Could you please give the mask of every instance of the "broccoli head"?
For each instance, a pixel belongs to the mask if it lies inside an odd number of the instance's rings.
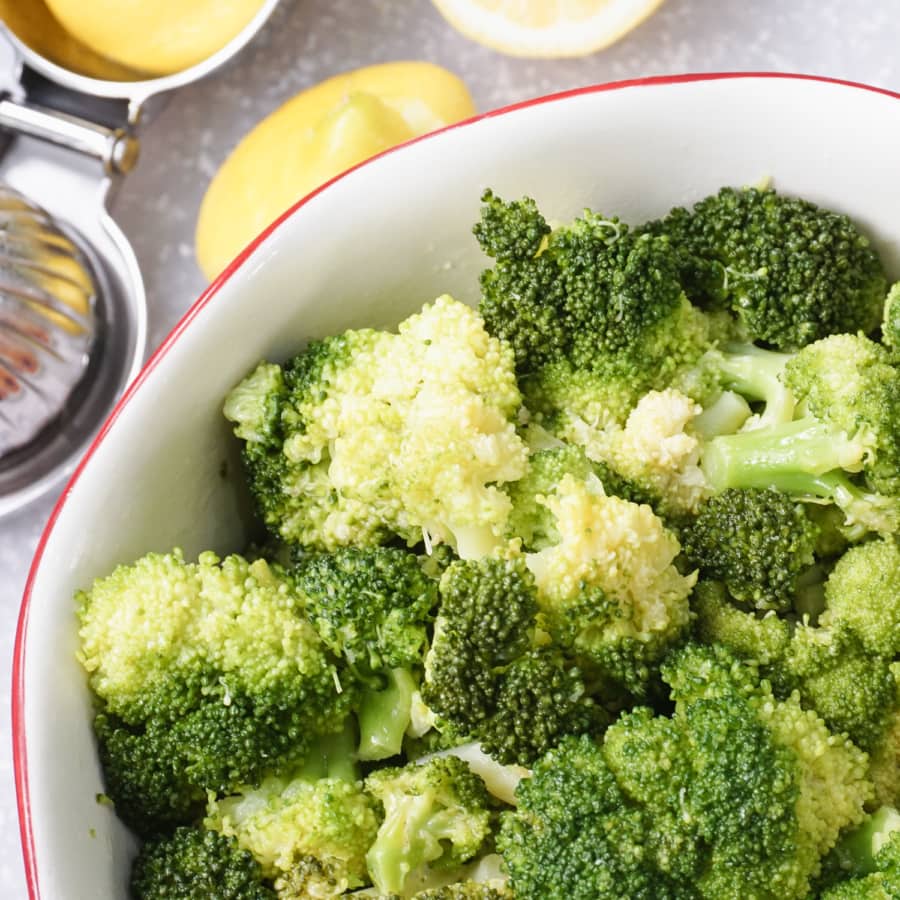
[[[477,739],[484,751],[503,763],[529,764],[564,735],[595,730],[607,722],[606,714],[588,695],[580,669],[556,646],[536,642],[538,603],[533,579],[521,558],[507,560],[488,558],[478,561],[459,561],[448,568],[440,583],[441,604],[426,665],[422,696],[444,729],[448,725],[454,735]]]
[[[826,609],[821,618],[821,624],[851,630],[859,639],[867,652],[890,658],[900,657],[900,547],[897,537],[891,536],[869,541],[850,548],[840,558],[825,583]]]
[[[137,900],[207,900],[212,897],[222,900],[276,900],[276,892],[266,883],[260,866],[249,852],[240,848],[234,839],[197,827],[179,827],[171,835],[149,841],[142,846],[133,865],[130,885],[131,895]]]
[[[421,765],[411,764],[401,768],[381,768],[370,774],[365,783],[366,790],[377,800],[383,811],[383,820],[366,857],[369,873],[376,888],[383,894],[408,894],[410,886],[427,879],[429,873],[455,869],[477,856],[490,839],[493,816],[490,798],[480,778],[471,772],[467,764],[456,757],[448,756],[433,759]]]
[[[427,574],[419,557],[403,549],[384,547],[366,548],[348,547],[338,549],[331,553],[319,553],[301,557],[294,571],[297,587],[303,598],[306,614],[329,649],[341,656],[362,677],[390,668],[409,667],[422,662],[427,637],[426,627],[437,600],[437,580]]]
[[[647,390],[665,387],[680,368],[695,361],[711,341],[711,327],[707,317],[689,304],[681,289],[676,255],[666,238],[630,231],[625,224],[589,211],[569,225],[550,231],[532,199],[506,203],[487,191],[481,220],[474,231],[484,251],[495,259],[495,265],[481,275],[482,296],[480,309],[490,332],[510,343],[528,409],[550,420],[574,415],[596,426],[624,420],[633,405]]]
[[[309,897],[325,899],[368,884],[366,854],[377,833],[378,823],[373,802],[354,778],[353,766],[346,763],[352,753],[352,745],[344,739],[315,749],[309,764],[294,773],[267,777],[257,786],[244,786],[235,794],[209,801],[204,827],[233,839],[260,864],[263,874],[273,882],[280,900],[298,900]]]
[[[804,706],[815,710],[835,733],[845,733],[859,746],[866,750],[875,748],[888,728],[891,716],[898,708],[898,670],[888,659],[868,653],[852,633],[837,629],[799,625],[794,631],[784,663]]]
[[[758,609],[772,609],[785,612],[792,608],[797,593],[798,581],[813,563],[818,529],[808,516],[803,505],[778,490],[728,489],[706,501],[695,519],[679,531],[684,553],[692,566],[698,567],[703,577],[723,582],[734,599]]]
[[[525,557],[536,582],[542,625],[558,642],[597,669],[602,676],[640,697],[645,693],[659,658],[682,637],[689,622],[688,598],[697,575],[682,576],[672,564],[680,549],[678,542],[649,507],[604,494],[601,483],[595,478],[580,482],[566,474],[553,493],[542,501],[555,516],[559,542]]]
[[[121,566],[80,595],[80,656],[99,704],[96,727],[110,795],[124,820],[142,834],[189,820],[206,790],[223,791],[260,777],[266,769],[303,757],[313,737],[340,729],[352,702],[352,691],[339,691],[338,672],[311,625],[302,614],[300,599],[290,577],[261,559],[251,563],[236,555],[220,561],[213,553],[202,553],[197,563],[186,563],[178,550],[168,554],[149,554],[131,565]]]
[[[782,350],[792,350],[835,333],[870,332],[879,324],[887,283],[883,267],[868,238],[847,217],[804,200],[782,196],[771,190],[723,188],[719,193],[697,202],[691,211],[676,208],[664,219],[644,227],[647,233],[667,235],[678,250],[681,277],[689,297],[698,304],[731,310],[739,319],[748,338]]]
[[[521,398],[515,379],[512,349],[488,334],[477,312],[445,295],[399,325],[398,334],[362,329],[317,342],[281,369],[265,362],[232,391],[225,403],[225,414],[235,425],[235,434],[245,442],[243,451],[251,490],[268,528],[288,542],[326,551],[348,545],[378,545],[398,536],[411,545],[420,541],[449,543],[463,556],[481,556],[502,545],[511,502],[498,485],[519,478],[525,471],[527,449],[514,429]]]
[[[865,778],[865,756],[850,743],[830,734],[815,714],[804,712],[795,701],[777,702],[752,667],[741,664],[722,649],[689,645],[669,656],[662,670],[676,704],[672,718],[656,716],[647,708],[637,707],[608,728],[602,746],[586,738],[568,738],[536,764],[532,778],[524,780],[517,791],[518,810],[504,814],[498,844],[506,862],[515,896],[525,898],[686,898],[805,898],[821,857],[834,845],[842,829],[860,822],[871,786]]]

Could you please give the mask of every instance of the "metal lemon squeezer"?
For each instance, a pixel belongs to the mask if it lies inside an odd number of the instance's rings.
[[[265,0],[252,20],[227,45],[202,62],[172,75],[123,81],[104,80],[81,74],[40,54],[7,22],[0,21],[0,516],[20,507],[56,485],[73,467],[128,382],[139,371],[145,348],[147,315],[144,286],[134,252],[106,208],[116,187],[138,159],[138,132],[165,101],[165,93],[203,77],[236,55],[269,18],[278,0]],[[14,0],[29,5],[29,23],[50,15],[40,0]]]

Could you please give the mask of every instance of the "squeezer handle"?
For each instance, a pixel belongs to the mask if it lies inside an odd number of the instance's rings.
[[[139,143],[136,137],[123,129],[111,128],[62,112],[7,98],[0,100],[0,128],[49,142],[99,160],[108,174],[124,174],[134,167],[138,157]]]

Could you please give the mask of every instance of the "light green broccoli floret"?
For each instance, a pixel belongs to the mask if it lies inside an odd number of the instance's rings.
[[[825,586],[826,608],[820,624],[847,628],[855,633],[869,652],[891,658],[900,656],[900,546],[896,537],[884,537],[849,549],[839,560],[829,576]]]
[[[894,807],[882,806],[856,829],[846,834],[825,862],[825,889],[820,893],[821,900],[893,900],[900,895],[900,815]]]
[[[334,746],[316,748],[309,765],[292,775],[269,776],[258,786],[244,786],[235,794],[220,799],[210,796],[204,826],[234,839],[258,861],[265,876],[273,882],[280,900],[300,900],[308,897],[329,898],[369,883],[365,856],[377,833],[378,821],[373,802],[354,778],[353,766],[347,763],[352,753],[352,739],[334,741]]]
[[[601,430],[592,428],[583,419],[571,417],[564,429],[564,436],[582,446],[590,459],[609,465],[616,474],[635,485],[653,500],[653,505],[665,515],[678,515],[695,512],[711,490],[699,465],[703,441],[691,430],[692,421],[701,413],[701,406],[677,390],[669,388],[661,391],[651,391],[643,395],[629,414],[623,427],[613,424]]]
[[[562,643],[590,661],[604,673],[638,695],[645,689],[653,665],[683,634],[689,620],[688,598],[697,575],[682,576],[672,564],[680,549],[679,543],[648,506],[605,495],[598,479],[578,481],[568,474],[543,502],[555,517],[560,542],[525,557],[538,589],[538,601],[546,629]]]
[[[713,438],[705,444],[701,467],[715,492],[731,488],[776,488],[799,498],[836,504],[844,512],[847,523],[862,532],[894,533],[900,520],[900,371],[890,364],[890,356],[883,346],[861,335],[839,333],[804,347],[785,364],[783,379],[798,405],[801,417]]]
[[[503,545],[510,500],[498,486],[524,475],[527,450],[514,427],[521,400],[515,379],[512,351],[505,343],[488,335],[477,312],[445,295],[399,325],[398,334],[363,329],[317,342],[283,368],[281,381],[265,362],[232,392],[224,408],[244,443],[244,457],[252,491],[266,524],[286,541],[321,549],[384,543],[396,534],[412,545],[420,541],[449,543],[463,556],[481,556]]]
[[[100,706],[95,724],[110,795],[123,819],[141,833],[153,833],[164,825],[190,821],[206,790],[223,791],[259,778],[267,768],[302,758],[314,736],[339,729],[353,700],[352,691],[342,691],[338,673],[311,624],[303,617],[298,594],[289,576],[261,559],[251,563],[236,555],[220,561],[213,553],[202,553],[197,563],[187,563],[178,550],[168,554],[150,554],[96,581],[90,591],[80,594],[80,657]]]
[[[490,836],[492,816],[488,794],[481,779],[471,771],[466,763],[455,757],[447,756],[433,759],[422,765],[411,764],[403,768],[382,768],[370,774],[365,783],[366,790],[380,803],[384,814],[377,836],[366,857],[369,873],[376,888],[384,894],[407,895],[409,887],[426,880],[429,873],[445,869],[453,870],[477,856],[483,849]]]

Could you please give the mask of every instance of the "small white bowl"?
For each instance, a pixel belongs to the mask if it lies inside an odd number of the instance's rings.
[[[771,175],[777,187],[848,213],[873,236],[893,277],[900,277],[900,95],[864,86],[807,77],[760,74],[718,74],[649,79],[588,88],[516,105],[410,143],[350,171],[303,200],[252,244],[205,292],[158,350],[111,416],[64,492],[40,541],[25,591],[16,639],[13,678],[13,738],[19,812],[28,886],[32,900],[125,898],[134,841],[111,810],[95,802],[103,784],[92,735],[90,698],[78,662],[73,592],[122,562],[180,545],[189,556],[205,549],[232,551],[243,547],[250,522],[240,482],[236,447],[220,411],[223,396],[260,358],[285,359],[310,339],[352,327],[391,325],[443,292],[476,303],[482,258],[470,233],[486,185],[508,198],[532,194],[548,217],[564,219],[589,206],[638,222],[728,185],[752,184]]]

